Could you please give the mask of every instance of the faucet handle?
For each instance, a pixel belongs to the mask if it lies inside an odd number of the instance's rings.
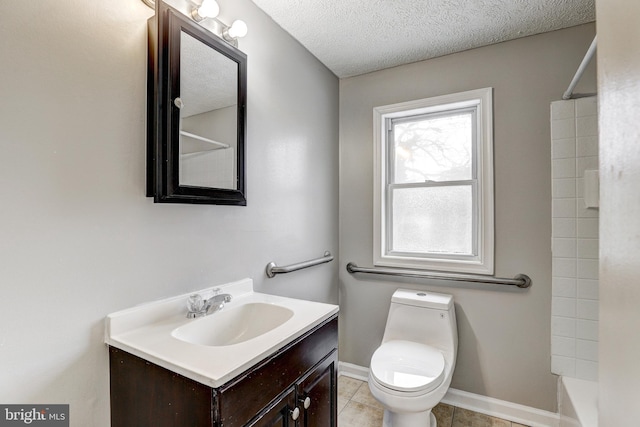
[[[220,295],[221,289],[219,288],[213,288],[212,291],[214,296],[218,295],[219,293]]]
[[[187,303],[187,307],[190,313],[191,312],[201,312],[204,306],[204,302],[202,298],[199,294],[194,294],[189,296]]]

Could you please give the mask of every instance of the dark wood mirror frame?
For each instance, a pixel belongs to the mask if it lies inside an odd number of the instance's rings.
[[[195,204],[246,205],[245,184],[245,144],[246,122],[247,70],[247,59],[245,54],[229,44],[161,1],[156,1],[156,15],[149,20],[148,27],[149,41],[147,99],[147,197],[154,197],[155,203],[186,203]],[[174,105],[173,99],[180,96],[180,43],[182,31],[193,37],[207,46],[237,63],[238,75],[236,182],[235,189],[216,188],[180,185],[179,174],[180,109]]]

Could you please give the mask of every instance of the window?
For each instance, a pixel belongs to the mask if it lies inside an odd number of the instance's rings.
[[[375,171],[374,214],[374,265],[403,267],[482,274],[493,274],[494,237],[493,188],[492,88],[471,91],[374,108]]]

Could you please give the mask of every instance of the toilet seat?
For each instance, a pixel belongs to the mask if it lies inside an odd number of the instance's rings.
[[[442,382],[444,377],[445,363],[443,354],[436,348],[423,344],[400,340],[394,340],[383,343],[374,353],[371,360],[371,373],[376,381],[381,385],[392,390],[403,392],[418,392],[427,393],[438,387]]]

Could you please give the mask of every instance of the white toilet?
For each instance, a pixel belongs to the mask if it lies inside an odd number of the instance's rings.
[[[437,423],[431,411],[445,395],[451,382],[456,360],[458,340],[454,304],[452,295],[401,289],[397,289],[392,298],[382,343],[372,356],[368,382],[371,393],[384,407],[383,427],[436,427]]]

